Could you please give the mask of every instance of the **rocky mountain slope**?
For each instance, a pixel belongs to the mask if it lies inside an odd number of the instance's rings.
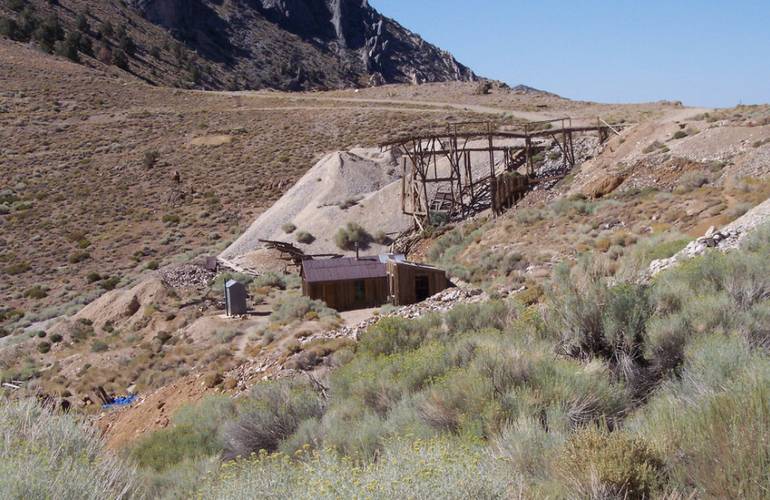
[[[234,90],[268,88],[284,90],[328,89],[377,85],[385,83],[417,83],[447,81],[471,81],[477,79],[472,71],[456,61],[452,55],[428,43],[360,0],[138,0],[116,1],[62,0],[58,2],[3,0],[0,4],[0,35],[20,41],[33,41],[49,52],[56,52],[87,64],[113,64],[151,83],[176,86]]]

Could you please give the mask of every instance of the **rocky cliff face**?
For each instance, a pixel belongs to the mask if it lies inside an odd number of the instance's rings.
[[[129,5],[141,13],[144,18],[164,28],[204,58],[228,67],[242,87],[254,88],[265,87],[293,90],[412,82],[416,83],[475,79],[473,72],[456,61],[452,55],[428,43],[369,6],[367,0],[129,0]]]

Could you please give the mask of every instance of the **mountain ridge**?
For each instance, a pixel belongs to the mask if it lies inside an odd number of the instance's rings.
[[[246,90],[269,89],[289,91],[359,88],[390,83],[419,83],[457,81],[475,81],[478,77],[449,53],[429,43],[360,0],[135,0],[95,2],[91,0],[28,1],[2,0],[0,4],[0,35],[22,42],[34,41],[43,49],[89,65],[99,62],[116,66],[149,83],[157,85],[214,90]]]

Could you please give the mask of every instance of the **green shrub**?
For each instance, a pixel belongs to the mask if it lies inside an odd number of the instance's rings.
[[[41,299],[47,297],[48,293],[47,294],[47,289],[39,285],[34,286],[28,289],[24,292],[24,296],[29,298],[36,299]]]
[[[657,140],[645,147],[642,151],[644,154],[648,154],[654,151],[659,150],[668,149],[665,145],[660,142]]]
[[[310,244],[315,241],[315,237],[310,233],[306,231],[299,231],[295,234],[295,238],[299,243],[306,244]]]
[[[665,259],[671,257],[684,248],[690,241],[689,239],[675,234],[665,234],[644,239],[635,244],[630,251],[625,253],[621,261],[619,275],[629,280],[633,280],[637,279],[639,275],[647,271],[650,265],[654,260]]]
[[[588,201],[583,197],[579,196],[571,196],[558,199],[551,204],[550,207],[554,214],[559,216],[570,215],[589,215],[595,212],[596,204]]]
[[[678,130],[673,134],[672,139],[676,140],[684,138],[688,136],[688,134],[686,131],[682,130]]]
[[[645,345],[646,322],[651,317],[653,310],[648,292],[643,286],[627,284],[609,287],[604,280],[604,271],[600,264],[583,260],[571,270],[564,266],[557,267],[548,295],[549,307],[547,321],[553,334],[561,337],[564,352],[577,357],[600,357],[604,359],[618,361],[623,357],[636,362],[641,361]]]
[[[206,485],[201,493],[203,497],[224,499],[273,497],[280,498],[312,498],[325,499],[348,498],[442,498],[453,499],[470,498],[487,499],[508,497],[513,480],[503,464],[490,459],[481,446],[449,437],[414,442],[404,439],[388,441],[378,461],[359,468],[330,450],[304,453],[295,462],[282,455],[260,455],[228,465],[220,475]]]
[[[297,230],[297,226],[292,223],[288,222],[290,223],[286,223],[281,226],[282,229],[285,233],[290,234]]]
[[[43,354],[50,352],[51,346],[51,342],[47,342],[43,341],[45,342],[40,342],[37,346],[38,353],[39,352]]]
[[[375,233],[374,238],[373,238],[376,243],[382,245],[389,245],[392,241],[390,237],[384,231],[380,230]]]
[[[69,256],[68,261],[72,264],[80,263],[83,262],[91,257],[89,252],[85,251],[77,251]]]
[[[81,42],[81,36],[79,32],[74,31],[67,34],[64,40],[56,41],[54,45],[54,52],[59,56],[64,57],[74,62],[80,62],[79,52],[78,52]]]
[[[659,490],[664,481],[664,464],[658,453],[642,439],[628,436],[619,431],[610,433],[593,428],[589,428],[578,432],[569,438],[557,461],[556,468],[559,473],[572,487],[573,491],[583,498],[649,498]]]
[[[113,290],[118,286],[121,280],[121,276],[114,276],[112,277],[104,277],[99,284],[101,288],[108,291]]]
[[[513,312],[510,305],[500,301],[489,301],[479,304],[461,304],[456,306],[449,311],[446,316],[446,321],[448,329],[453,332],[459,332],[474,331],[490,328],[494,328],[502,331],[513,317]]]
[[[6,274],[11,275],[16,275],[24,273],[30,270],[31,266],[26,262],[18,262],[7,266],[4,270]]]
[[[180,223],[181,222],[181,218],[179,215],[175,214],[165,214],[162,218],[162,222],[163,222],[169,225],[176,225]]]
[[[129,69],[129,61],[127,56],[125,52],[121,50],[115,50],[112,54],[112,64],[121,69],[128,71]]]
[[[678,189],[688,192],[701,187],[709,183],[710,179],[706,173],[701,171],[690,171],[681,176],[678,181]]]
[[[304,420],[322,417],[324,409],[322,400],[318,394],[308,386],[296,382],[279,381],[262,383],[255,385],[248,399],[242,403],[238,410],[238,419],[225,425],[225,458],[247,457],[262,450],[275,451],[281,442],[291,436]]]
[[[184,406],[173,416],[173,427],[154,432],[141,440],[131,449],[131,455],[143,467],[148,467],[158,471],[164,471],[185,461],[220,455],[224,447],[224,442],[220,433],[221,427],[236,416],[235,404],[229,396],[207,396],[198,404]]]
[[[360,343],[361,350],[372,355],[386,355],[411,350],[431,340],[442,337],[444,332],[441,326],[441,318],[436,315],[429,315],[417,320],[409,320],[397,317],[390,317],[384,318],[370,328],[361,336]]]
[[[564,434],[553,427],[547,431],[539,420],[531,416],[522,416],[507,423],[491,442],[491,448],[494,454],[512,467],[513,472],[526,477],[531,481],[540,481],[550,479],[552,465],[556,460],[556,456],[565,440]]]
[[[0,36],[8,38],[12,40],[19,41],[24,41],[25,35],[22,29],[14,19],[6,18],[0,18]]]
[[[770,457],[770,364],[766,354],[752,350],[742,338],[717,334],[700,339],[687,347],[681,377],[666,384],[649,404],[630,421],[629,427],[640,435],[648,436],[665,454],[673,486],[681,490],[695,490],[700,497],[723,498],[738,496],[745,498],[760,498],[770,485],[770,477],[767,473]]]
[[[435,379],[444,375],[455,365],[448,347],[438,342],[429,342],[418,348],[397,354],[372,356],[368,353],[359,353],[348,363],[338,369],[331,378],[331,384],[333,399],[330,410],[323,421],[331,430],[341,425],[340,434],[333,443],[340,448],[356,451],[358,455],[371,456],[372,449],[363,450],[345,436],[345,430],[356,426],[345,426],[344,422],[366,425],[367,414],[372,414],[378,418],[387,417],[397,406],[410,403],[403,401],[412,394],[425,388]],[[411,413],[413,421],[417,419],[416,408],[401,408],[407,413]],[[410,422],[407,426],[412,427]]]
[[[47,407],[41,407],[33,400],[10,401],[0,401],[0,490],[5,498],[47,498],[86,499],[143,497],[136,471],[127,463],[103,449],[99,431],[71,413],[59,413]]]
[[[443,264],[445,268],[447,268],[458,265],[457,260],[461,253],[472,243],[480,240],[484,233],[484,219],[478,219],[467,223],[460,227],[455,228],[446,232],[439,238],[435,242],[428,252],[428,258],[430,262]]]
[[[289,296],[282,298],[277,302],[271,315],[269,320],[279,323],[289,323],[296,320],[301,320],[313,312],[317,317],[336,317],[338,313],[328,307],[322,302],[314,300],[304,296]]]
[[[160,153],[156,150],[152,150],[144,152],[143,163],[144,168],[150,168],[154,167],[157,163],[160,157]]]
[[[541,220],[545,219],[545,213],[541,210],[533,208],[520,208],[515,211],[514,215],[514,219],[519,223],[525,225],[530,225]]]
[[[287,288],[286,277],[277,273],[269,272],[257,277],[253,280],[252,285],[259,288],[266,287],[274,288],[283,290]]]
[[[50,341],[53,343],[58,343],[62,341],[63,339],[62,335],[58,334],[54,334],[50,336]]]
[[[357,242],[359,248],[366,249],[372,240],[372,237],[366,230],[356,223],[350,221],[346,226],[339,229],[335,236],[335,243],[341,250],[354,250]]]
[[[24,317],[24,312],[18,309],[11,308],[7,309],[0,309],[0,321],[6,321],[6,320],[10,321],[18,319]]]
[[[42,50],[49,53],[53,52],[56,41],[64,39],[64,31],[57,16],[53,14],[40,21],[37,27],[32,33],[32,37],[38,44]]]
[[[70,335],[71,339],[75,342],[80,342],[85,340],[89,337],[95,333],[92,326],[81,321],[78,321],[70,325],[69,330]]]
[[[97,353],[104,352],[108,350],[109,349],[109,345],[105,342],[101,340],[96,340],[92,343],[91,347],[91,351]]]
[[[484,417],[485,411],[494,394],[493,388],[490,380],[474,371],[470,370],[461,370],[452,373],[445,379],[433,385],[419,405],[419,415],[430,426],[440,431],[466,434],[475,436],[479,438],[487,437],[495,430],[494,426],[487,426]]]

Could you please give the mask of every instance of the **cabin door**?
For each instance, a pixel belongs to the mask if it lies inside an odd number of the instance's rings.
[[[417,302],[421,302],[429,298],[430,294],[429,277],[427,276],[415,276],[415,293]]]

